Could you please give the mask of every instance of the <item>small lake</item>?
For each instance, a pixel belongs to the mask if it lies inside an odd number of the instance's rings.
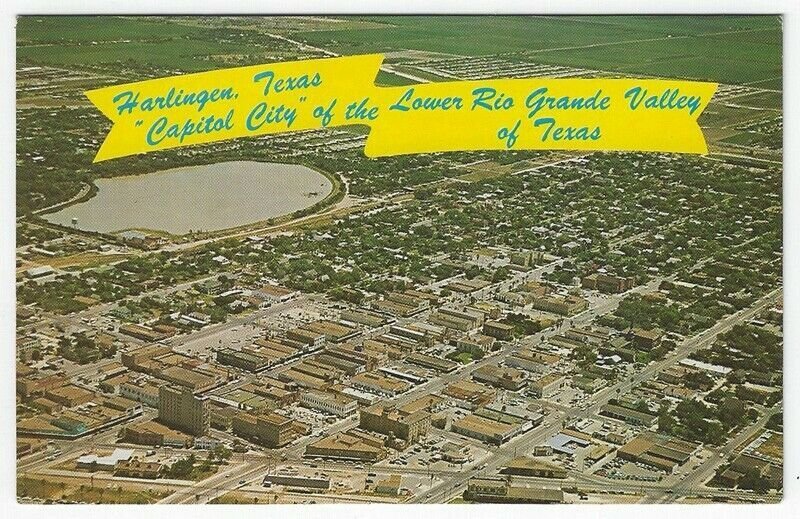
[[[48,221],[72,227],[75,218],[79,229],[109,233],[133,228],[157,230],[179,235],[194,231],[214,231],[245,225],[288,214],[309,207],[325,198],[333,189],[331,182],[323,175],[305,166],[288,164],[245,161],[237,161],[178,168],[154,173],[97,180],[98,193],[89,200],[43,216]]]

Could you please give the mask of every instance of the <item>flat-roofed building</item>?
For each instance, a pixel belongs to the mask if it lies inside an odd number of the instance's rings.
[[[22,375],[18,372],[16,383],[16,389],[18,394],[24,397],[28,397],[36,395],[42,395],[47,391],[64,385],[68,383],[68,379],[63,373],[47,374],[40,372],[32,372],[28,374]]]
[[[232,418],[232,429],[234,434],[248,440],[270,448],[279,448],[291,442],[297,438],[310,432],[310,427],[306,424],[278,414],[273,412],[256,415],[244,412],[239,412]]]
[[[123,351],[121,355],[121,361],[124,366],[134,371],[147,372],[155,359],[167,354],[171,353],[171,348],[159,344],[151,344],[139,348]]]
[[[279,473],[275,474],[268,474],[264,476],[262,484],[266,486],[278,485],[278,486],[320,490],[328,490],[330,487],[330,479],[326,477],[312,477],[290,473]]]
[[[305,452],[305,457],[319,457],[333,459],[356,460],[370,462],[375,462],[386,458],[387,452],[382,438],[363,431],[351,430],[346,432],[335,433],[320,439],[307,446]]]
[[[414,306],[407,305],[390,300],[384,299],[372,303],[372,308],[377,311],[396,317],[409,317],[423,310],[421,310]]]
[[[294,384],[302,388],[322,390],[328,385],[328,382],[322,379],[292,368],[283,371],[279,374],[280,380]]]
[[[31,279],[37,279],[49,276],[56,273],[52,266],[47,265],[29,268],[25,272],[26,276]]]
[[[551,373],[528,383],[529,391],[535,398],[547,399],[552,397],[558,395],[561,390],[564,386],[566,378],[562,375],[557,373]]]
[[[120,477],[125,477],[141,479],[155,479],[159,477],[164,469],[163,464],[156,462],[147,462],[135,458],[127,460],[121,460],[117,462],[114,468],[114,475]]]
[[[457,368],[459,364],[453,361],[434,356],[416,352],[407,355],[406,359],[408,362],[443,373],[448,373],[453,371]]]
[[[107,455],[85,454],[79,457],[76,461],[76,466],[79,468],[95,470],[113,471],[118,462],[127,461],[133,457],[134,449],[125,449],[117,448]]]
[[[365,430],[393,436],[410,442],[414,442],[421,437],[427,436],[431,426],[431,414],[425,410],[418,410],[410,413],[401,409],[382,404],[376,404],[360,411],[360,427]]]
[[[650,350],[659,345],[663,336],[663,332],[658,329],[653,329],[647,330],[639,328],[634,328],[631,332],[631,342],[634,347],[645,350]]]
[[[385,296],[385,300],[409,307],[413,310],[407,315],[413,315],[428,309],[430,306],[430,301],[429,299],[408,293],[392,292]]]
[[[443,392],[443,394],[456,400],[459,406],[472,409],[489,404],[496,398],[496,391],[491,387],[468,380],[461,380],[447,386]]]
[[[535,351],[527,350],[523,350],[513,354],[507,358],[505,362],[509,366],[525,370],[529,372],[543,374],[553,369],[560,359],[558,355]]]
[[[258,298],[272,303],[279,302],[285,302],[299,295],[298,291],[268,283],[256,289],[252,290],[252,295]]]
[[[149,421],[145,422],[130,424],[122,428],[121,433],[123,441],[140,445],[161,446],[170,446],[182,448],[190,447],[193,442],[192,436],[180,432],[154,421]]]
[[[686,463],[699,448],[699,444],[677,439],[670,436],[657,434],[646,430],[618,449],[617,456],[622,459],[645,464],[670,473],[677,467]]]
[[[124,324],[119,327],[119,332],[144,341],[151,342],[156,342],[167,338],[166,334],[159,332],[147,327],[137,324]]]
[[[641,425],[647,427],[654,427],[658,422],[658,416],[638,410],[626,407],[616,404],[608,403],[600,409],[600,414],[612,418],[634,425]]]
[[[476,355],[488,352],[493,350],[497,338],[479,333],[477,334],[469,335],[458,339],[456,344],[458,351],[466,351]]]
[[[531,303],[535,309],[553,313],[564,316],[571,316],[581,312],[588,308],[588,300],[578,296],[570,295],[563,296],[555,294],[552,295],[538,296],[532,298]]]
[[[393,474],[386,478],[379,480],[375,485],[374,490],[375,494],[391,496],[399,496],[401,491],[402,477],[400,474]]]
[[[493,386],[513,391],[517,391],[525,385],[526,381],[525,373],[516,369],[489,365],[476,369],[472,374],[472,378],[477,381],[487,383]]]
[[[395,396],[406,391],[411,387],[409,383],[405,381],[387,377],[375,372],[364,372],[355,376],[350,379],[350,384],[354,387],[384,396]]]
[[[597,327],[583,327],[579,328],[572,328],[564,332],[566,336],[582,342],[597,345],[604,344],[612,339],[610,330]]]
[[[354,399],[343,394],[331,391],[325,392],[311,390],[302,392],[300,396],[300,403],[305,406],[325,413],[342,417],[354,414],[358,409],[358,402]]]
[[[204,436],[208,434],[210,426],[210,413],[207,399],[198,397],[188,388],[184,387],[179,388],[164,385],[159,388],[159,407],[158,420],[163,424],[195,436]]]
[[[532,477],[536,477],[556,479],[563,479],[567,478],[568,474],[567,470],[562,467],[543,461],[524,456],[513,459],[499,472],[503,474]]]
[[[519,486],[512,484],[509,478],[503,477],[473,477],[469,481],[463,497],[468,501],[499,503],[520,503],[543,504],[564,503],[564,491],[554,489]]]
[[[340,379],[342,375],[342,371],[331,366],[326,366],[325,364],[319,365],[319,363],[307,360],[304,360],[292,365],[292,369],[327,382],[331,382]]]
[[[363,309],[345,309],[341,311],[341,317],[343,320],[373,328],[377,328],[390,322],[390,319],[379,313]]]
[[[474,414],[464,417],[454,422],[451,429],[453,432],[488,443],[499,445],[508,441],[521,432],[525,426],[524,422],[521,420],[515,423],[505,423]]]
[[[216,351],[216,360],[221,364],[231,366],[250,372],[256,372],[271,366],[273,361],[269,356],[260,355],[255,351],[239,350],[235,350],[231,348],[224,348]]]
[[[174,365],[164,369],[156,375],[174,385],[188,388],[192,393],[209,389],[222,382],[222,377],[207,373],[196,368],[192,369],[178,365]]]
[[[71,384],[50,389],[44,394],[48,399],[65,407],[72,407],[92,401],[97,396],[94,392],[84,388]]]
[[[334,368],[352,376],[361,372],[366,368],[366,363],[361,363],[360,360],[354,357],[346,358],[348,357],[331,350],[326,350],[325,352],[315,356],[315,360],[319,363],[327,365],[331,368]]]
[[[325,334],[307,329],[303,327],[292,329],[286,332],[286,337],[291,340],[304,344],[308,347],[316,349],[322,347],[325,343]]]
[[[483,333],[497,339],[507,341],[513,339],[514,326],[498,321],[489,320],[484,323],[483,328]]]
[[[360,335],[361,331],[356,327],[347,325],[341,322],[337,322],[330,320],[321,320],[306,324],[301,328],[314,333],[318,333],[323,335],[328,343],[340,343]]]
[[[634,278],[611,275],[603,273],[593,273],[581,279],[582,287],[593,290],[597,290],[604,293],[620,293],[632,288],[634,284]]]

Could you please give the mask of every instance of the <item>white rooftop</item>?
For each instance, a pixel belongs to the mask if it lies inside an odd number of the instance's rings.
[[[113,466],[119,461],[127,461],[132,457],[135,451],[132,449],[126,449],[116,448],[110,455],[104,456],[98,456],[94,454],[87,454],[78,458],[77,462],[82,465],[84,464],[89,465],[93,463],[100,465]]]

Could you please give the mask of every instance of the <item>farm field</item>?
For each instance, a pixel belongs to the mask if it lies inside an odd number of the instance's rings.
[[[733,83],[773,80],[781,75],[781,30],[777,17],[695,17],[690,21],[669,16],[531,17],[409,17],[379,17],[390,28],[338,31],[315,31],[295,34],[298,39],[348,54],[407,49],[413,49],[471,56],[501,53],[523,53],[528,58],[538,62],[620,72],[703,79]],[[480,38],[477,34],[493,34],[492,38]],[[761,88],[775,88],[777,83],[773,82]],[[745,60],[749,67],[740,67]]]

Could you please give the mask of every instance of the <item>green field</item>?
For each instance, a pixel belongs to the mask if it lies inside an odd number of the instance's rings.
[[[710,80],[724,83],[743,84],[781,76],[781,32],[777,29],[764,29],[757,32],[745,33],[710,34],[688,37],[677,37],[609,46],[541,52],[532,55],[530,59],[547,63],[628,73]]]
[[[152,18],[81,16],[20,16],[17,25],[17,45],[70,42],[84,43],[129,40],[161,39],[171,37],[190,37],[196,29],[188,26],[184,26],[160,19]]]
[[[507,58],[613,72],[712,80],[727,83],[750,83],[763,88],[780,89],[782,42],[780,18],[773,16],[385,16],[345,18],[344,30],[306,30],[287,34],[294,39],[345,54],[415,50],[466,56],[505,54]],[[291,58],[294,50],[289,43],[268,36],[276,27],[267,19],[247,18],[246,28],[232,26],[226,29],[203,18],[105,17],[79,16],[33,16],[17,18],[17,55],[20,62],[60,66],[142,66],[191,72],[221,67],[270,61],[277,57]],[[388,85],[405,84],[409,81],[382,73],[379,82]]]
[[[765,82],[764,88],[775,88],[775,78],[781,77],[781,21],[775,16],[703,16],[681,17],[672,16],[502,17],[425,17],[410,16],[369,18],[389,24],[391,28],[339,31],[319,31],[300,33],[294,36],[315,45],[350,54],[408,49],[432,51],[467,56],[517,52],[531,61],[610,71],[703,79],[732,83]]]
[[[216,28],[185,25],[173,20],[146,18],[95,16],[53,16],[45,17],[32,16],[18,18],[17,31],[17,58],[20,63],[59,66],[100,66],[111,70],[146,66],[174,71],[193,72],[237,65],[241,63],[226,63],[223,58],[227,56],[242,56],[246,64],[273,61],[270,57],[292,49],[291,44],[267,36],[253,30]]]
[[[148,42],[108,43],[101,45],[55,45],[44,47],[28,47],[18,48],[17,54],[19,61],[56,66],[108,65],[117,64],[124,65],[131,61],[141,64],[190,72],[200,71],[217,68],[213,63],[199,57],[209,54],[220,54],[242,52],[242,48],[231,44],[223,44],[194,40],[182,40],[169,42]]]

